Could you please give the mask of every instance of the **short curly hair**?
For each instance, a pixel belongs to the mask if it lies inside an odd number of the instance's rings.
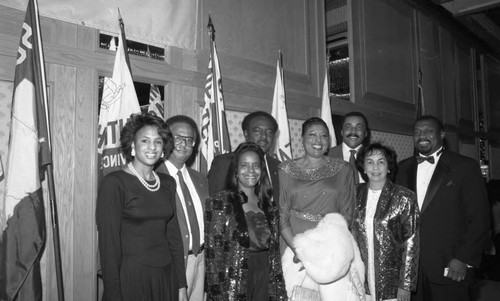
[[[270,114],[266,112],[262,111],[255,111],[245,116],[242,122],[241,126],[243,131],[250,131],[250,122],[254,119],[260,117],[262,117],[267,119],[271,122],[273,129],[275,133],[278,129],[278,125],[276,119]]]
[[[322,119],[318,117],[312,117],[308,119],[302,124],[301,135],[302,136],[304,136],[308,129],[314,125],[320,125],[324,127],[329,135],[330,135],[328,127],[325,121]]]
[[[366,147],[362,148],[359,152],[356,159],[356,166],[360,173],[363,179],[367,182],[369,180],[365,172],[364,168],[364,164],[365,158],[375,153],[380,153],[384,156],[387,161],[388,167],[388,173],[387,177],[392,181],[394,181],[397,170],[397,155],[394,149],[390,147],[382,145],[382,144],[377,142],[371,144]]]
[[[171,133],[166,123],[159,117],[155,115],[148,113],[138,113],[134,114],[131,114],[129,119],[121,131],[120,136],[120,140],[121,150],[127,162],[127,163],[133,161],[133,156],[131,155],[132,147],[132,143],[134,142],[135,136],[139,130],[146,126],[152,126],[157,128],[159,134],[162,138],[164,144],[163,149],[164,156],[166,156],[172,151],[173,147],[173,141]]]

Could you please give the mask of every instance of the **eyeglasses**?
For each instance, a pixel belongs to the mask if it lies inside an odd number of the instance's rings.
[[[178,145],[184,142],[186,146],[190,147],[194,147],[196,141],[193,137],[179,136],[173,136],[175,146],[176,145]]]
[[[274,130],[270,129],[264,129],[257,127],[256,127],[252,129],[252,132],[257,135],[261,136],[265,134],[270,137],[274,136],[275,132]]]

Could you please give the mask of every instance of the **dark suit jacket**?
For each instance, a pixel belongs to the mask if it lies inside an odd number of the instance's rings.
[[[338,158],[344,160],[343,154],[342,143],[338,145],[329,149],[328,154],[328,156],[335,158]],[[354,174],[358,176],[359,179],[363,179],[362,178],[358,170],[353,168],[354,172]]]
[[[421,270],[432,282],[440,284],[450,284],[455,282],[443,276],[444,269],[453,257],[467,264],[478,267],[480,263],[482,253],[488,237],[489,223],[489,208],[485,186],[478,163],[471,159],[449,151],[444,150],[433,174],[421,209],[420,246],[420,264]],[[416,182],[417,162],[415,156],[400,162],[396,183],[406,187],[416,192]]]
[[[186,264],[189,250],[189,245],[190,235],[188,229],[188,225],[189,221],[186,220],[185,214],[179,197],[176,192],[176,204],[177,216],[180,228],[183,243],[184,253],[184,260]],[[202,214],[205,210],[205,202],[208,197],[208,183],[206,177],[201,173],[191,168],[187,168],[192,181],[195,187],[199,197],[202,205],[203,210]],[[169,174],[168,170],[165,164],[161,164],[156,171],[162,173]],[[176,189],[180,189],[177,186]],[[199,233],[202,235],[204,233]]]
[[[219,192],[227,189],[226,182],[226,178],[230,163],[234,153],[229,153],[216,156],[212,162],[211,167],[208,173],[208,178],[209,192],[211,196]],[[282,162],[266,154],[266,159],[268,164],[269,170],[271,177],[271,182],[273,186],[273,196],[274,202],[278,202],[279,198],[279,186],[278,169],[278,165]]]

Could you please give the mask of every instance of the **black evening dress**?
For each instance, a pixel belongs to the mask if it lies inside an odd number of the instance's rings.
[[[245,213],[245,218],[248,226],[248,230],[250,241],[248,267],[248,278],[247,283],[248,287],[247,296],[247,301],[254,301],[269,300],[268,278],[269,262],[269,241],[271,236],[271,232],[266,217],[263,212],[257,212],[249,211]]]
[[[181,236],[176,215],[175,200],[175,180],[170,176],[158,173],[161,183],[160,189],[154,192],[147,189],[135,176],[121,170],[110,173],[104,178],[99,189],[96,213],[100,254],[104,284],[104,300],[109,301],[159,301],[178,300],[178,289],[186,286],[183,253]]]

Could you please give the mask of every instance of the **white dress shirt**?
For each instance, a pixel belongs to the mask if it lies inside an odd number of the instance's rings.
[[[436,167],[439,161],[442,151],[442,147],[428,157],[434,156],[434,164],[429,163],[428,161],[424,161],[417,166],[417,178],[416,182],[417,198],[419,209],[422,209],[422,207],[428,188],[430,182]]]
[[[345,161],[349,162],[351,153],[350,152],[351,150],[355,150],[356,151],[355,156],[356,159],[358,154],[362,146],[363,145],[359,145],[357,148],[353,149],[348,146],[343,142],[342,144],[342,148],[343,158]],[[359,183],[363,183],[365,182],[360,173],[358,172]]]
[[[195,209],[199,227],[200,233],[200,247],[204,242],[204,229],[203,210],[200,198],[194,185],[187,169],[184,164],[180,170],[182,174],[187,187],[188,187],[193,203]],[[175,179],[176,183],[176,191],[181,202],[186,221],[187,226],[190,234],[189,249],[192,250],[192,238],[190,225],[184,197],[181,188],[180,190],[179,178],[177,175],[178,169],[170,161],[166,160],[165,163],[170,175]]]
[[[376,288],[374,261],[374,214],[375,216],[377,206],[382,190],[373,190],[368,188],[368,191],[366,207],[365,223],[367,239],[368,260],[367,275],[368,279],[367,280],[369,287],[371,298],[371,300],[376,300],[376,295],[375,286]]]

